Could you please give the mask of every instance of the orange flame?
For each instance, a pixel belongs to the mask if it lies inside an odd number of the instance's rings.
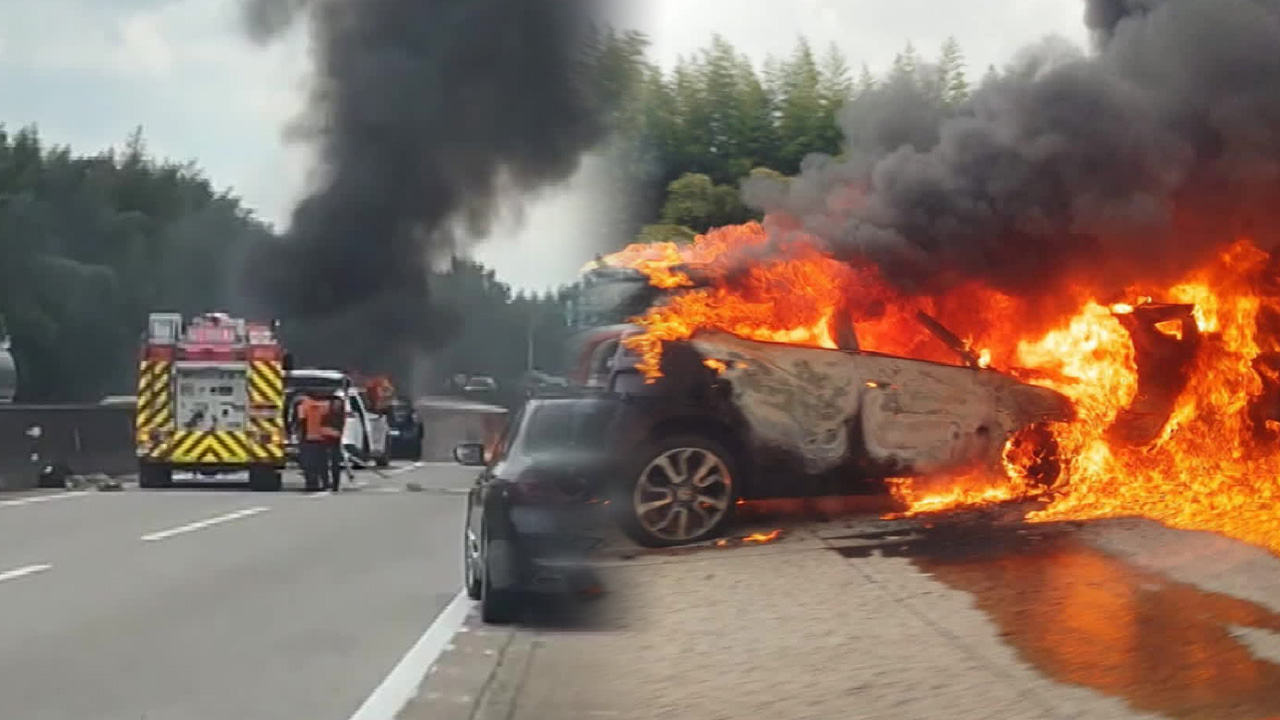
[[[1280,372],[1255,367],[1261,354],[1280,352],[1280,329],[1263,333],[1263,313],[1280,311],[1280,298],[1262,296],[1255,286],[1270,257],[1248,240],[1239,240],[1198,271],[1171,286],[1132,286],[1125,302],[1102,302],[1080,287],[1078,310],[1047,332],[1019,330],[1019,322],[1034,315],[1022,301],[974,283],[953,289],[945,298],[906,298],[891,290],[873,268],[850,265],[826,254],[817,241],[800,236],[756,262],[743,261],[770,242],[762,225],[753,223],[716,229],[686,245],[632,246],[605,261],[641,269],[659,287],[679,289],[668,301],[633,320],[645,330],[627,341],[642,357],[640,368],[651,380],[661,376],[661,346],[711,328],[755,340],[834,348],[845,329],[855,326],[859,348],[955,364],[956,356],[913,321],[916,309],[932,313],[955,307],[943,323],[967,334],[982,366],[1002,367],[1029,382],[1055,389],[1075,401],[1079,420],[1053,431],[1064,461],[1061,478],[1048,505],[1028,516],[1033,521],[1141,515],[1176,527],[1216,531],[1280,552],[1280,424],[1250,418],[1251,402],[1264,392],[1263,375],[1280,381]],[[1155,302],[1193,304],[1195,325],[1202,339],[1185,385],[1152,443],[1133,448],[1108,433],[1131,405],[1141,400],[1137,348],[1122,319]],[[1019,471],[1019,450],[1012,440],[1005,453],[1005,476],[893,480],[889,487],[916,514],[1036,496],[1037,492]],[[1173,343],[1184,339],[1181,323],[1165,321],[1154,328]],[[693,266],[714,280],[696,288],[685,270]],[[1259,433],[1270,433],[1269,441],[1258,441]]]

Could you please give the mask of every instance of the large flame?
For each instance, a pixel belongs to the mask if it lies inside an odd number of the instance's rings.
[[[1270,257],[1248,240],[1239,240],[1202,268],[1174,285],[1130,287],[1123,303],[1109,304],[1080,288],[1077,309],[1047,331],[1027,332],[1033,312],[1024,302],[976,284],[954,288],[944,297],[906,297],[892,290],[873,268],[835,260],[815,241],[792,237],[784,247],[771,247],[763,225],[754,223],[717,229],[685,245],[633,246],[604,260],[606,264],[639,268],[659,287],[678,289],[668,301],[634,320],[645,331],[627,341],[642,355],[641,368],[651,380],[660,376],[662,343],[687,338],[700,329],[718,329],[749,339],[837,348],[844,328],[853,326],[860,348],[955,364],[959,356],[923,329],[914,317],[918,309],[937,315],[968,344],[982,362],[1063,393],[1076,403],[1079,420],[1053,430],[1065,462],[1057,489],[1046,506],[1028,515],[1033,521],[1131,516],[1149,517],[1175,527],[1216,531],[1280,552],[1280,443],[1274,426],[1258,428],[1249,408],[1264,389],[1260,355],[1280,351],[1280,333],[1264,332],[1261,312],[1280,309],[1275,298],[1260,292],[1258,281]],[[1123,318],[1151,302],[1194,304],[1194,322],[1202,337],[1185,384],[1153,441],[1136,446],[1117,439],[1112,428],[1140,394],[1137,350]],[[1020,475],[1017,446],[1006,448],[1006,476],[893,481],[892,490],[915,514],[1016,499],[1042,492]],[[1171,338],[1182,338],[1182,327],[1174,321],[1156,327]],[[688,275],[697,267],[698,283]]]

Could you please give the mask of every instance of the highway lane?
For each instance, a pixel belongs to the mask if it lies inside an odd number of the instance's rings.
[[[256,493],[238,489],[96,492],[0,507],[0,717],[49,720],[162,718],[168,720],[224,718],[347,720],[457,593],[460,586],[460,531],[464,498],[459,494],[404,491],[409,483],[435,488],[466,488],[472,473],[460,468],[429,466],[403,469],[383,479],[370,471],[358,474],[369,486],[335,495]],[[3,496],[1,503],[34,496]]]

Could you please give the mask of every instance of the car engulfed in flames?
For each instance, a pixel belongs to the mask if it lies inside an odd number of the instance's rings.
[[[863,472],[889,478],[893,493],[914,514],[1028,499],[1040,501],[1027,515],[1028,521],[1143,516],[1180,528],[1211,530],[1280,551],[1280,304],[1280,274],[1271,255],[1249,239],[1239,239],[1178,280],[1130,284],[1120,295],[1105,295],[1087,278],[1048,307],[1040,300],[1015,297],[977,283],[955,282],[943,292],[908,295],[883,281],[874,265],[829,255],[819,242],[792,231],[773,238],[758,222],[712,230],[688,244],[635,245],[602,260],[603,265],[641,272],[661,293],[651,307],[629,320],[634,329],[622,342],[641,376],[655,384],[667,373],[664,356],[680,345],[693,346],[723,383],[758,441],[788,450],[807,470],[847,472],[852,457]]]

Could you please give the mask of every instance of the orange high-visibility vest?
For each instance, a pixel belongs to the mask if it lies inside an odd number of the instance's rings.
[[[297,408],[297,416],[302,424],[303,436],[306,441],[316,442],[328,440],[341,436],[341,429],[334,430],[330,417],[332,412],[331,402],[304,397],[299,402]]]

